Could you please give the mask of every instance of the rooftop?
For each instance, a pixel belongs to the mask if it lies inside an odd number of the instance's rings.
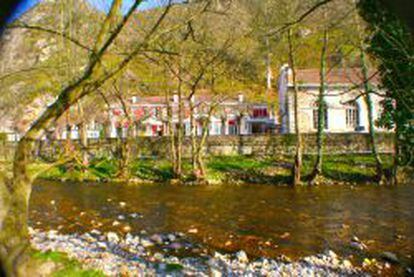
[[[360,68],[347,68],[343,69],[332,69],[327,71],[326,83],[330,85],[340,84],[351,85],[358,85],[362,84],[363,80],[362,74]],[[316,68],[312,69],[298,69],[296,72],[297,78],[297,82],[301,84],[320,84],[320,70]],[[369,71],[369,81],[374,84],[380,84],[379,74],[375,71]]]

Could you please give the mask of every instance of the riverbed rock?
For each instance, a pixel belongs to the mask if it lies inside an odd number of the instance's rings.
[[[113,232],[108,232],[106,235],[107,238],[109,242],[118,243],[120,239],[119,238],[117,234]]]
[[[161,235],[157,234],[155,234],[151,236],[150,239],[154,242],[158,244],[162,244],[163,243],[163,239]]]
[[[381,254],[381,258],[389,262],[396,264],[400,263],[399,259],[398,259],[397,255],[391,252],[386,251]]]
[[[196,228],[190,228],[187,232],[191,234],[195,234],[198,233],[198,229]]]
[[[198,256],[186,257],[178,257],[162,252],[173,245],[176,241],[167,245],[161,243],[159,251],[152,254],[144,246],[153,246],[153,241],[146,236],[140,237],[127,233],[123,239],[114,232],[109,232],[92,242],[84,239],[88,234],[79,235],[75,234],[66,235],[55,233],[51,240],[45,232],[35,231],[32,237],[32,243],[34,248],[44,251],[50,250],[64,252],[70,257],[82,263],[84,267],[100,270],[106,275],[111,276],[228,276],[338,276],[365,276],[364,272],[347,264],[346,260],[342,261],[333,251],[328,251],[324,254],[312,256],[296,261],[283,261],[279,259],[260,259],[250,262],[245,251],[241,251],[233,254],[223,254],[216,251],[212,257],[207,251],[199,251]],[[167,236],[162,236],[163,240],[168,240]]]
[[[118,215],[117,219],[120,220],[125,220],[125,216],[123,215]]]
[[[132,229],[129,225],[126,225],[122,227],[122,231],[126,233],[130,232]]]
[[[147,248],[148,247],[150,247],[154,245],[150,240],[146,238],[142,238],[140,241],[141,245]]]
[[[358,237],[354,236],[353,236],[352,240],[351,238],[350,246],[355,249],[358,250],[363,251],[361,250],[366,250],[368,248]]]
[[[249,260],[246,253],[245,252],[241,250],[242,251],[237,252],[236,254],[237,260],[241,263],[248,263],[249,261]]]
[[[98,230],[94,229],[90,231],[90,234],[96,236],[100,236],[102,233]]]

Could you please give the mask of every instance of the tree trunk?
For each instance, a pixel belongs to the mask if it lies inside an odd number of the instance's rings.
[[[195,110],[194,103],[192,103],[191,98],[189,102],[190,108],[190,126],[191,146],[191,154],[192,168],[193,174],[196,178],[198,176],[197,163],[197,136],[197,128],[196,124],[195,115],[194,116]]]
[[[71,136],[70,118],[70,110],[67,110],[66,113],[66,131],[65,148],[65,154],[69,154],[71,151],[71,139],[70,134]]]
[[[267,99],[269,99],[271,91],[272,91],[272,78],[271,59],[271,53],[269,37],[267,36],[265,37],[266,51],[266,84],[267,92],[266,90],[267,96],[266,94]]]
[[[360,55],[362,67],[362,71],[364,91],[364,98],[368,111],[368,119],[369,135],[371,150],[371,154],[375,160],[376,166],[376,172],[375,181],[379,183],[383,183],[383,179],[384,175],[382,162],[378,152],[376,140],[373,111],[373,105],[371,97],[371,92],[372,88],[369,82],[368,69],[367,61],[363,46],[361,44],[361,51]]]
[[[78,107],[79,115],[81,119],[80,128],[80,140],[82,155],[82,173],[85,174],[89,163],[87,147],[88,147],[87,127],[87,123],[85,121],[84,115],[84,111],[81,103],[79,101],[78,103]]]
[[[176,173],[176,165],[177,161],[176,154],[176,148],[175,133],[176,133],[173,126],[173,113],[172,108],[169,101],[169,96],[170,96],[167,92],[166,94],[167,114],[168,129],[168,133],[170,141],[171,162],[172,164],[173,172],[174,176]],[[178,177],[176,176],[173,177]]]
[[[5,276],[24,276],[24,264],[28,259],[28,254],[30,247],[27,220],[28,222],[28,208],[31,189],[31,181],[27,169],[28,157],[33,145],[28,139],[24,138],[19,141],[16,151],[13,168],[14,172],[14,179],[7,184],[5,180],[1,185],[1,207],[0,228],[0,255],[2,270]]]
[[[296,143],[296,147],[294,159],[294,163],[292,169],[292,177],[291,186],[298,186],[301,182],[302,155],[302,139],[300,131],[299,121],[298,100],[298,89],[296,79],[295,63],[294,56],[294,52],[292,43],[291,30],[289,29],[288,33],[289,55],[289,60],[290,68],[292,72],[292,79],[294,90],[294,115],[295,125]]]
[[[397,185],[398,183],[398,170],[399,166],[400,144],[399,140],[400,134],[400,128],[398,122],[396,122],[395,131],[394,146],[394,150],[393,163],[391,171],[390,184],[393,185]]]
[[[182,93],[181,89],[182,83],[181,79],[180,81],[179,79],[178,90],[178,121],[177,132],[177,136],[176,143],[177,141],[176,152],[176,163],[175,174],[180,180],[182,177],[182,151],[183,131],[183,112]]]
[[[317,137],[317,156],[315,164],[309,180],[309,184],[314,184],[317,177],[322,174],[323,145],[324,133],[325,124],[326,124],[325,120],[326,104],[324,100],[324,97],[326,89],[326,60],[328,37],[328,33],[325,29],[324,34],[323,43],[321,55],[320,66],[320,86],[317,104],[318,104],[318,114]]]

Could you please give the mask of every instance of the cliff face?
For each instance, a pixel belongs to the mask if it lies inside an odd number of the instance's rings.
[[[30,124],[32,117],[36,119],[37,113],[25,113],[33,106],[38,106],[39,99],[52,97],[59,87],[58,83],[71,76],[76,66],[75,59],[81,60],[87,55],[66,40],[53,33],[35,29],[39,27],[59,32],[61,32],[78,38],[82,31],[85,35],[94,30],[97,21],[93,20],[101,15],[82,1],[65,1],[45,0],[27,12],[9,26],[21,26],[19,27],[10,27],[5,30],[0,40],[0,120],[3,130],[12,130],[21,125],[21,121],[25,121],[25,125]],[[24,129],[28,126],[22,126],[17,129]],[[25,24],[32,27],[20,27]],[[43,105],[47,103],[42,100]]]

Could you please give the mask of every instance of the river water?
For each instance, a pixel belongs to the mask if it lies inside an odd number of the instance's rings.
[[[293,258],[319,253],[330,248],[342,256],[357,259],[364,257],[380,257],[384,251],[393,252],[406,265],[414,266],[414,186],[384,187],[365,186],[352,188],[346,186],[291,189],[293,188],[263,185],[241,186],[181,186],[153,185],[131,186],[116,184],[90,184],[37,181],[32,193],[30,215],[31,226],[42,230],[57,229],[64,233],[89,231],[93,229],[108,231],[139,233],[144,229],[149,233],[183,232],[187,234],[192,241],[205,245],[209,250],[232,251],[243,249],[251,256],[277,257],[283,255]],[[363,251],[352,248],[349,243],[354,235],[367,245],[368,249]]]

